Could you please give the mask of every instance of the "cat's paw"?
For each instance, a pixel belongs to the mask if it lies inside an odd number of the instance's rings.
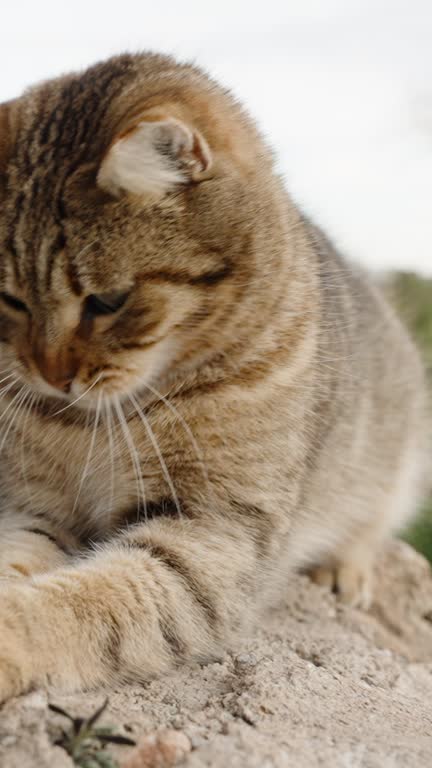
[[[16,638],[6,622],[0,616],[0,704],[10,698],[25,692],[29,689],[30,658],[21,644],[19,638]]]
[[[34,575],[44,573],[66,565],[70,560],[70,556],[57,546],[55,542],[41,534],[30,531],[20,531],[15,533],[13,539],[11,535],[5,537],[1,540],[0,557],[0,585],[28,578]]]
[[[335,592],[343,603],[352,607],[369,610],[372,600],[372,577],[370,565],[362,565],[357,562],[342,562],[329,566],[321,566],[314,568],[309,571],[309,575],[314,583],[326,587]]]
[[[27,609],[30,595],[25,595],[20,584],[13,583],[2,590],[0,598],[0,703],[11,697],[21,694],[29,690],[35,679],[35,674],[38,657],[35,652],[34,645],[29,628],[29,618],[32,614]]]
[[[24,578],[31,576],[31,572],[28,568],[26,564],[18,562],[11,563],[6,563],[0,564],[0,588],[3,583],[7,584],[12,581],[18,581]]]
[[[22,681],[22,677],[19,665],[11,657],[0,655],[0,704],[4,703],[7,700],[24,692],[25,688]]]

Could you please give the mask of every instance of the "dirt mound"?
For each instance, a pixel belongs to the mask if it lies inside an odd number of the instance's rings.
[[[432,578],[429,564],[405,544],[392,543],[377,570],[376,600],[369,615],[342,607],[331,594],[299,575],[292,578],[282,605],[269,613],[254,635],[220,663],[181,669],[170,677],[140,686],[113,691],[104,721],[117,725],[119,731],[144,741],[140,760],[124,747],[115,752],[120,760],[145,768],[167,768],[177,759],[189,768],[274,768],[429,768],[432,764]],[[62,749],[51,744],[63,722],[47,710],[47,695],[38,691],[7,703],[0,713],[0,768],[71,768],[73,762]],[[89,714],[104,698],[99,694],[48,697],[75,715]],[[153,754],[151,745],[160,745],[165,737],[168,732],[168,748]],[[182,748],[176,751],[174,730],[180,732]]]

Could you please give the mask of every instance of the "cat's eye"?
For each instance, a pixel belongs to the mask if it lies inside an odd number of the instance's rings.
[[[119,310],[124,304],[130,292],[111,292],[113,293],[101,294],[92,294],[88,296],[85,302],[85,311],[93,315],[106,315],[113,314]]]
[[[9,294],[4,292],[0,292],[0,298],[3,302],[5,304],[10,308],[16,311],[21,312],[28,312],[28,309],[25,303],[19,299]]]

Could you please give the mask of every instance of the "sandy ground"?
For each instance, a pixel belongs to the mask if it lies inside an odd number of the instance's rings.
[[[192,768],[210,766],[217,768],[432,768],[432,576],[428,564],[405,544],[393,543],[378,567],[376,601],[369,615],[341,607],[332,595],[300,576],[293,577],[281,606],[269,614],[254,635],[220,663],[180,670],[167,679],[113,692],[105,720],[147,742],[141,758],[132,761],[130,749],[124,747],[115,754],[132,768],[164,768],[173,765],[173,757],[163,757],[148,746],[155,741],[155,731],[167,727],[188,737],[183,765]],[[38,691],[6,704],[0,713],[0,768],[72,768],[72,761],[61,748],[50,744],[61,720],[47,711],[47,694]],[[49,698],[76,714],[89,714],[104,698],[99,694],[53,696]]]

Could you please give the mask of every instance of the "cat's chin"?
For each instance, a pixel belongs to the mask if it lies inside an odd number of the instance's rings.
[[[136,398],[141,406],[154,399],[159,393],[153,387],[161,387],[168,372],[172,369],[177,357],[178,350],[170,339],[166,338],[141,355],[135,355],[133,360],[125,361],[124,367],[118,364],[101,364],[98,375],[92,376],[88,364],[83,366],[71,383],[69,391],[65,391],[51,383],[46,379],[34,365],[29,369],[21,369],[13,386],[22,386],[32,391],[35,396],[44,400],[49,412],[58,413],[71,409],[87,412],[101,412],[107,408],[115,410],[129,406],[133,407],[133,403]]]
[[[30,387],[34,394],[45,403],[44,410],[52,415],[60,414],[66,411],[79,411],[83,413],[93,412],[102,414],[107,409],[118,412],[120,410],[126,413],[131,409],[136,411],[136,406],[145,407],[147,403],[160,398],[160,393],[155,387],[160,387],[161,383],[156,376],[152,375],[147,381],[142,378],[128,383],[122,382],[117,384],[96,380],[89,385],[82,384],[78,381],[72,385],[70,392],[63,392],[41,379],[31,382]]]
[[[74,409],[84,412],[102,412],[107,408],[114,410],[120,409],[126,411],[131,408],[135,410],[134,401],[142,407],[146,405],[146,402],[154,400],[155,396],[160,397],[159,392],[154,388],[155,376],[145,384],[141,380],[133,385],[106,388],[102,383],[95,382],[89,387],[73,386],[70,393],[63,393],[48,385],[44,387],[38,387],[39,394],[43,394],[46,400],[50,402],[52,412],[59,413],[70,409]]]

